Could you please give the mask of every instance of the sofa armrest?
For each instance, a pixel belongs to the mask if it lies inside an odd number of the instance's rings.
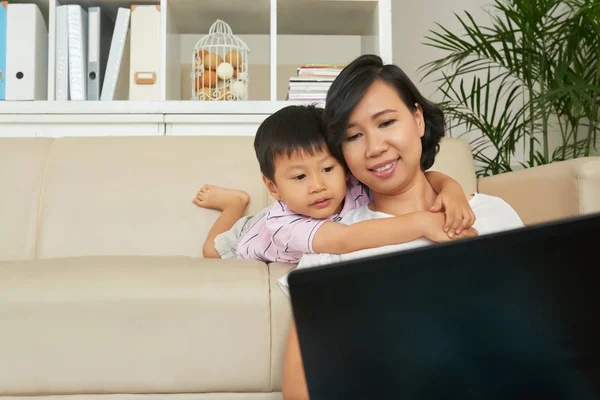
[[[513,172],[482,178],[478,182],[478,192],[488,194],[502,198],[514,208],[520,216],[524,224],[528,225],[600,211],[600,157],[588,157],[558,162]]]

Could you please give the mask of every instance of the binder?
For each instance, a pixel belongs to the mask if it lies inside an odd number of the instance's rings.
[[[161,99],[160,92],[160,87],[161,41],[161,17],[160,6],[156,5],[131,5],[131,40],[130,53],[129,100],[152,101],[158,101]]]
[[[100,100],[102,83],[104,78],[110,46],[111,38],[114,27],[105,13],[98,7],[90,7],[88,10],[88,47],[87,100]]]
[[[56,7],[56,46],[55,69],[55,99],[58,101],[65,101],[70,99],[69,90],[69,61],[68,54],[69,50],[68,39],[68,30],[67,5],[61,5]]]
[[[67,7],[68,29],[68,54],[69,76],[69,91],[71,100],[79,101],[87,99],[87,30],[88,21],[87,12],[80,5],[70,4]]]
[[[0,100],[5,100],[5,91],[6,69],[6,46],[7,8],[8,4],[5,0],[0,3]]]
[[[126,8],[119,8],[118,10],[111,41],[104,79],[102,85],[100,101],[122,100],[126,100],[128,95],[129,79],[129,50],[130,44],[129,35],[130,9]]]
[[[7,7],[6,74],[5,100],[47,100],[48,68],[48,30],[40,10],[36,4],[8,3]]]

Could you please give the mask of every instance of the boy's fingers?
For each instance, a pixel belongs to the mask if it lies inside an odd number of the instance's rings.
[[[472,219],[470,214],[465,214],[463,217],[463,218],[462,222],[457,231],[458,234],[460,232],[471,227],[473,223]]]
[[[474,237],[478,235],[478,232],[475,230],[471,228],[470,228],[462,231],[461,237],[465,238],[466,237]]]
[[[456,214],[455,216],[454,214],[454,218],[452,221],[452,225],[451,229],[452,229],[455,231],[460,227],[463,222],[462,214]]]
[[[454,212],[450,210],[446,210],[446,217],[443,229],[444,229],[445,232],[448,232],[452,226],[454,221]]]

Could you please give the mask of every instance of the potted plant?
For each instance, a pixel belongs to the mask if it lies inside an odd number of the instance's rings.
[[[440,105],[448,117],[450,133],[454,128],[467,133],[476,132],[476,138],[471,142],[480,177],[510,171],[517,167],[531,167],[556,161],[592,155],[597,150],[599,141],[600,71],[600,2],[591,0],[496,0],[489,11],[491,23],[483,26],[465,11],[463,16],[455,15],[465,32],[459,35],[440,25],[427,36],[425,44],[442,50],[445,55],[422,66],[423,79],[439,74],[435,79],[443,97]],[[521,145],[527,149],[525,162],[515,162],[515,153]],[[555,136],[561,137],[557,146],[551,145]]]

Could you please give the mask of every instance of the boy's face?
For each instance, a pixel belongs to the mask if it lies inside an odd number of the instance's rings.
[[[339,212],[346,193],[346,182],[347,176],[342,166],[325,148],[311,156],[305,152],[295,152],[289,157],[285,155],[278,157],[274,164],[274,182],[265,177],[263,179],[269,191],[273,197],[286,203],[290,209],[297,213],[318,219],[324,219]]]

